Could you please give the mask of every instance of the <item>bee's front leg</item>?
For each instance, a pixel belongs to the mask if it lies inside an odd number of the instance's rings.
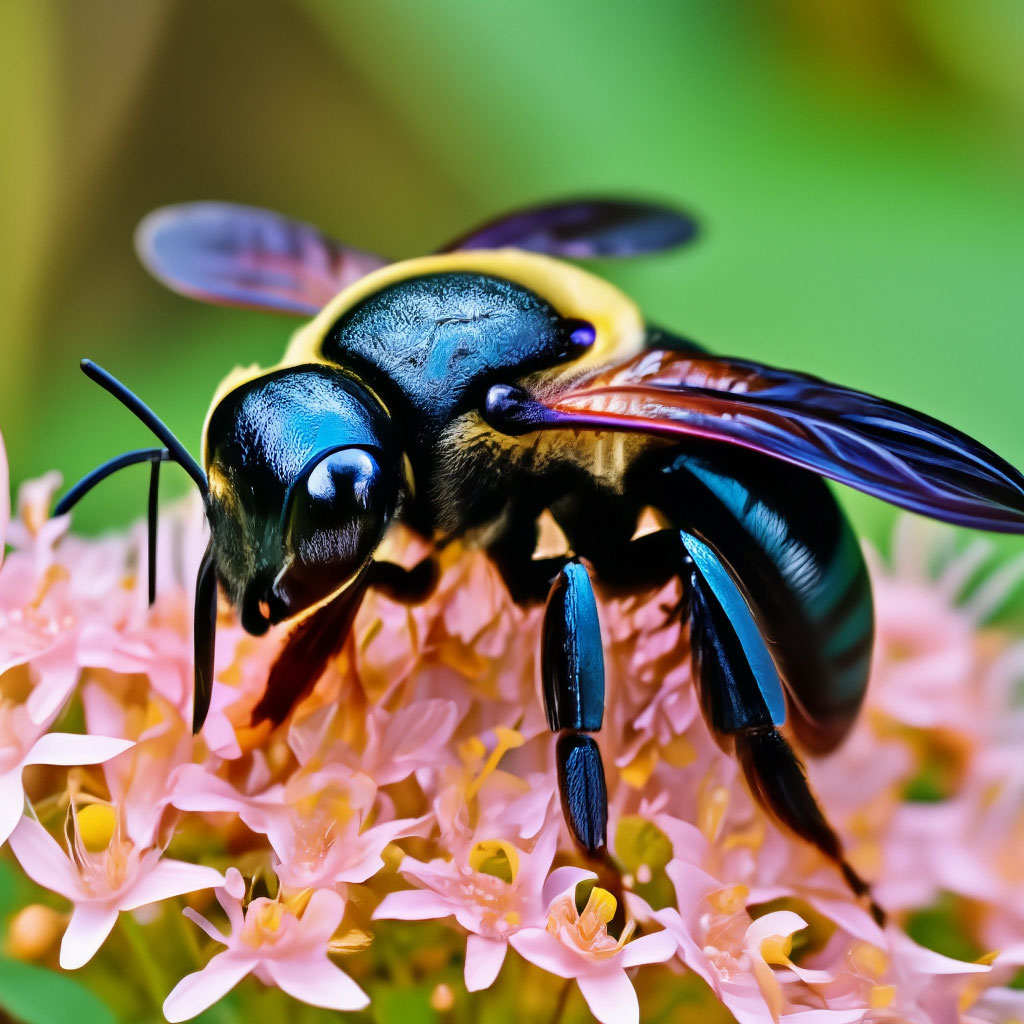
[[[580,560],[572,559],[564,564],[550,588],[543,623],[541,662],[544,701],[549,728],[557,733],[556,756],[560,794],[565,820],[574,839],[590,856],[601,854],[605,850],[608,807],[605,777],[599,747],[591,734],[602,729],[605,696],[603,652],[596,603],[588,572]]]

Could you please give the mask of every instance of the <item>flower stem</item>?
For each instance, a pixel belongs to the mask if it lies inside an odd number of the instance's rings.
[[[573,983],[573,979],[570,978],[565,980],[560,992],[550,1024],[559,1024],[565,1012],[567,1006]]]
[[[161,1006],[168,991],[158,964],[151,954],[146,938],[140,926],[130,912],[119,914],[119,922],[122,933],[130,946],[139,966],[146,991],[156,1006]]]

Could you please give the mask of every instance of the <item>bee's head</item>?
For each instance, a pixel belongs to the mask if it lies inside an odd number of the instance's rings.
[[[212,410],[206,429],[206,454],[209,483],[209,510],[217,572],[247,631],[259,635],[271,625],[299,614],[346,587],[359,573],[379,543],[397,507],[404,477],[402,453],[397,450],[389,417],[377,398],[354,377],[330,365],[310,364],[278,370],[249,381],[228,392]]]

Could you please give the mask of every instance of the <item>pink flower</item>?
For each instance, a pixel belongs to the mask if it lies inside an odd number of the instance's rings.
[[[23,769],[30,765],[51,765],[70,766],[95,764],[107,761],[133,746],[132,741],[100,735],[83,735],[64,733],[46,733],[46,729],[56,716],[59,708],[53,710],[48,721],[38,724],[33,721],[26,705],[9,703],[0,698],[0,845],[8,840],[24,810]]]
[[[338,761],[373,778],[379,787],[397,782],[424,768],[436,769],[452,759],[447,747],[459,716],[456,704],[452,700],[424,699],[391,713],[379,704],[368,708],[363,728],[365,732],[361,743],[355,746],[333,739],[341,713],[336,706],[329,706],[292,725],[289,734],[289,744],[301,764],[307,764],[315,758]]]
[[[66,969],[78,968],[89,961],[109,935],[120,912],[134,910],[152,903],[220,884],[224,877],[212,868],[163,858],[159,849],[142,850],[123,835],[117,810],[105,804],[88,804],[74,815],[70,857],[34,818],[24,817],[10,838],[10,845],[26,874],[39,884],[74,902],[74,909],[61,945],[60,964]]]
[[[220,933],[210,922],[189,908],[183,912],[216,941],[229,947],[211,959],[205,968],[182,979],[167,997],[163,1009],[169,1023],[190,1019],[218,1001],[250,972],[265,983],[277,986],[295,998],[312,1005],[337,1010],[359,1010],[370,1003],[364,992],[328,959],[328,943],[344,917],[345,901],[336,891],[321,889],[312,893],[301,912],[278,900],[259,898],[250,902],[243,910],[244,882],[238,870],[229,868],[224,886],[215,893],[231,924],[228,936]]]
[[[171,802],[181,810],[207,812],[234,812],[254,832],[266,835],[277,857],[276,871],[285,888],[298,890],[365,881],[383,866],[382,851],[396,837],[410,834],[421,825],[417,819],[393,820],[366,827],[378,790],[373,780],[342,765],[329,765],[317,772],[296,772],[285,784],[277,784],[249,797],[198,765],[185,765],[176,772]]]
[[[547,914],[547,903],[542,900],[542,887],[557,848],[558,825],[544,831],[529,852],[508,840],[476,837],[460,843],[450,860],[441,858],[425,863],[406,857],[399,868],[402,874],[422,888],[387,894],[374,913],[375,919],[420,920],[453,916],[468,932],[464,974],[468,991],[484,990],[494,982],[504,961],[510,936],[525,927],[543,927]]]
[[[579,880],[594,877],[592,873],[572,868],[561,868],[552,873],[544,887],[544,897],[557,893],[549,903],[546,927],[527,928],[510,935],[509,942],[523,957],[545,970],[564,978],[574,978],[592,1013],[603,1024],[639,1024],[639,1006],[635,991],[626,973],[627,968],[669,960],[677,950],[677,939],[666,929],[628,941],[629,926],[618,941],[608,934],[607,926],[616,911],[616,901],[610,893],[598,887],[594,888],[582,913],[577,912],[574,893]]]

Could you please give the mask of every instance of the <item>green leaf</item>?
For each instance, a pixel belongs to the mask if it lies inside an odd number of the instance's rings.
[[[113,1012],[91,992],[69,977],[35,965],[0,957],[0,1008],[21,1024],[117,1024]]]

